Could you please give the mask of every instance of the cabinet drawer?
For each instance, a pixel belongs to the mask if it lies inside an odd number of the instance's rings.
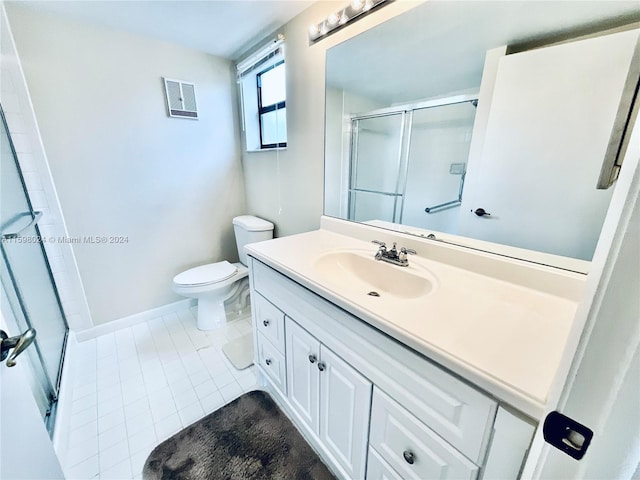
[[[272,381],[276,387],[286,394],[286,364],[284,356],[279,352],[277,348],[272,345],[269,340],[265,338],[259,331],[257,334],[258,359],[259,365],[262,369]]]
[[[257,331],[263,334],[265,338],[269,339],[274,346],[283,354],[285,350],[284,321],[284,314],[276,307],[259,294],[255,294],[254,299],[254,304],[256,324]]]
[[[477,466],[379,389],[374,388],[371,422],[370,445],[403,479],[476,479],[478,471]]]
[[[366,480],[403,480],[401,476],[385,461],[382,458],[371,446],[369,449],[367,467],[367,473]]]

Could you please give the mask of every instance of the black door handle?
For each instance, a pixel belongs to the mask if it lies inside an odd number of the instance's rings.
[[[486,210],[482,208],[477,208],[474,212],[472,209],[472,212],[481,217],[484,216],[488,216],[491,214],[487,212],[486,211]]]

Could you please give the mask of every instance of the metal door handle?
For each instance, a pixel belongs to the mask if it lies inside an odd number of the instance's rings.
[[[4,331],[0,330],[0,361],[7,359],[6,364],[8,367],[12,367],[16,365],[16,357],[19,355],[32,343],[36,336],[36,330],[32,328],[29,328],[21,335],[9,337]],[[13,351],[9,356],[9,350],[13,349]]]

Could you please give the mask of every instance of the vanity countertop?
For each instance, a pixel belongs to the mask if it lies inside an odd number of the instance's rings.
[[[556,295],[545,291],[465,269],[420,255],[409,257],[410,267],[401,267],[385,264],[390,268],[424,269],[428,270],[436,281],[435,288],[426,295],[415,298],[378,298],[339,287],[320,276],[314,262],[328,252],[351,250],[375,254],[377,247],[366,241],[331,231],[323,229],[253,244],[245,248],[249,254],[366,322],[471,382],[501,400],[535,419],[542,415],[548,392],[557,371],[572,325],[578,303],[571,295]],[[583,282],[576,274],[572,281]]]

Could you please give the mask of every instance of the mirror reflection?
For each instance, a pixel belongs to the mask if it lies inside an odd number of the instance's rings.
[[[638,85],[632,59],[638,56],[638,30],[629,24],[640,19],[637,6],[630,2],[447,2],[429,1],[327,51],[326,76],[325,214],[473,247],[581,271],[586,270],[587,262],[566,262],[561,257],[591,260],[614,188],[596,188],[605,162],[624,139],[614,126],[629,115],[629,104],[622,101]]]

